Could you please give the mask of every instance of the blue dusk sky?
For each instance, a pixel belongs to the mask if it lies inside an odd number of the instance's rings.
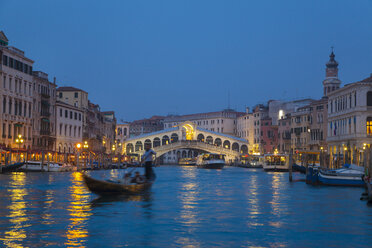
[[[118,119],[130,121],[157,115],[198,113],[221,110],[228,107],[228,95],[230,95],[230,107],[239,111],[270,99],[287,100],[311,97],[316,99],[322,97],[322,82],[325,76],[325,64],[328,60],[331,46],[335,47],[336,59],[339,63],[339,77],[344,84],[364,79],[372,73],[372,0],[366,0],[322,0],[302,1],[270,0],[182,1],[143,1],[139,0],[127,1],[20,1],[0,0],[0,30],[4,31],[10,41],[9,45],[25,50],[27,56],[35,61],[34,69],[47,72],[51,81],[55,76],[59,86],[74,86],[87,91],[91,101],[100,105],[102,110],[114,110]]]

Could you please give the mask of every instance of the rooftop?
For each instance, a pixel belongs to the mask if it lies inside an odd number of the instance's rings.
[[[57,88],[57,91],[80,91],[85,92],[87,91],[81,90],[81,89],[69,86],[65,86],[67,87],[61,87]]]

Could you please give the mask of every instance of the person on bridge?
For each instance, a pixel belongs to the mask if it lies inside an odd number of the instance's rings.
[[[150,144],[145,144],[145,152],[142,156],[142,163],[145,163],[145,176],[147,180],[151,179],[154,175],[154,173],[152,169],[153,155],[157,155],[155,154],[157,153],[150,148]]]

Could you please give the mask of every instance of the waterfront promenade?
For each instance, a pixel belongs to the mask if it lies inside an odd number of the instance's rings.
[[[342,187],[316,187],[300,182],[288,183],[288,173],[267,173],[259,169],[249,169],[230,167],[219,170],[204,170],[193,167],[161,166],[156,168],[157,180],[150,192],[144,196],[100,198],[86,190],[79,172],[53,173],[22,173],[0,174],[0,243],[0,247],[188,247],[370,247],[372,240],[372,209],[359,199],[363,189]],[[115,176],[124,170],[91,171],[92,176],[99,178]]]

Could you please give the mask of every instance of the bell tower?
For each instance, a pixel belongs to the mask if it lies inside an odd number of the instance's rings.
[[[329,60],[326,64],[326,77],[324,81],[323,82],[323,86],[324,90],[323,91],[325,96],[329,95],[327,94],[339,88],[341,83],[341,82],[338,78],[338,63],[335,59],[335,55],[332,46],[332,51],[330,55],[329,54],[330,59]]]

